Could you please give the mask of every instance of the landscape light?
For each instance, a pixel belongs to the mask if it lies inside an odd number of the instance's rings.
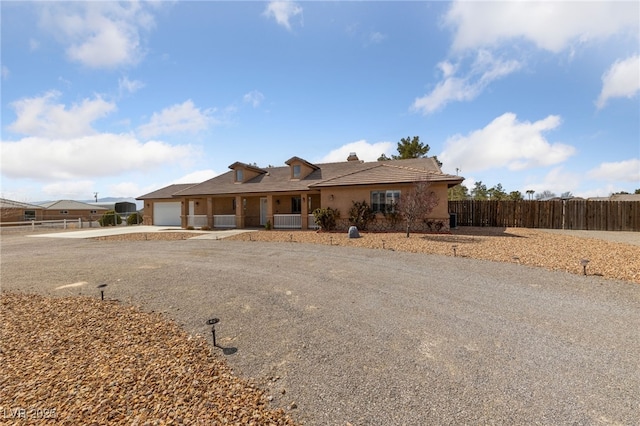
[[[457,257],[456,251],[457,247],[457,244],[453,244],[455,245],[452,245],[453,253],[454,253],[454,257]]]
[[[587,265],[589,262],[589,260],[587,259],[581,259],[581,261],[580,262],[583,267],[583,273],[585,276],[587,275],[586,270]]]
[[[214,318],[207,320],[207,324],[210,325],[212,325],[212,330],[213,346],[216,347],[217,347],[215,331],[215,324],[219,323],[220,322],[219,318]]]
[[[104,300],[104,288],[107,287],[107,284],[103,284],[105,283],[97,285],[99,286],[96,287],[99,288],[101,293],[101,300]]]

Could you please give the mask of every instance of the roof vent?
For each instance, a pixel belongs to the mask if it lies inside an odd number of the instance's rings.
[[[348,155],[347,161],[351,162],[354,161],[359,161],[359,159],[356,154],[355,152],[350,152],[349,157]]]

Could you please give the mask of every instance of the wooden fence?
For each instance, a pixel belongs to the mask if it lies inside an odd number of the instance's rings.
[[[634,201],[553,200],[549,201],[489,201],[464,200],[460,201],[449,201],[449,212],[456,213],[458,226],[522,227],[532,228],[622,231],[640,231],[640,202]]]

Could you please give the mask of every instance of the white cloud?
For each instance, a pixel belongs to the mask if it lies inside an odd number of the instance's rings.
[[[591,170],[587,174],[587,176],[592,179],[611,181],[635,182],[640,184],[640,159],[636,158],[617,162],[610,162],[602,163],[597,167]]]
[[[386,38],[387,40],[387,35],[384,34],[379,32],[371,32],[369,35],[368,39],[369,43],[373,44],[377,44],[383,42]]]
[[[257,90],[253,90],[243,96],[243,100],[245,103],[249,103],[255,108],[259,106],[265,98],[263,94]]]
[[[561,167],[555,167],[548,172],[542,179],[529,179],[525,186],[523,193],[527,190],[533,190],[537,193],[541,193],[546,190],[550,191],[558,196],[566,192],[574,193],[579,186],[583,177],[576,173],[566,171]]]
[[[455,29],[453,50],[463,50],[496,45],[512,39],[522,39],[530,41],[539,48],[557,53],[577,42],[582,43],[595,39],[608,37],[622,31],[629,30],[637,32],[639,23],[638,18],[640,10],[637,2],[554,2],[548,1],[488,2],[455,1],[444,18],[444,22]]]
[[[30,51],[34,51],[38,50],[40,46],[40,42],[38,40],[31,38],[29,41],[29,45]]]
[[[71,3],[66,2],[57,4],[44,3],[41,21],[42,26],[53,34],[61,42],[66,46],[66,53],[69,59],[91,68],[112,68],[124,65],[134,65],[144,56],[144,50],[141,45],[141,30],[150,30],[154,24],[152,15],[147,12],[146,4],[137,2],[87,2]]]
[[[194,133],[207,129],[211,124],[216,122],[212,115],[214,110],[203,110],[196,108],[192,100],[187,100],[181,104],[177,104],[164,109],[159,113],[154,113],[148,123],[139,127],[138,131],[141,136],[146,138],[160,135],[185,132]]]
[[[390,154],[393,147],[394,147],[394,143],[390,142],[379,142],[371,144],[364,140],[361,140],[349,143],[333,150],[316,162],[322,163],[331,162],[340,162],[345,161],[351,152],[355,152],[360,160],[367,161],[375,161],[379,158],[381,154]]]
[[[143,188],[141,188],[139,184],[132,182],[121,182],[118,183],[107,185],[107,190],[106,194],[110,197],[120,197],[124,198],[129,197],[136,197],[146,193],[151,192],[149,191],[145,192]]]
[[[200,183],[210,179],[218,175],[218,173],[210,169],[205,170],[201,170],[195,171],[179,178],[171,182],[171,184],[196,183]]]
[[[640,90],[640,54],[626,59],[617,61],[603,74],[602,79],[603,85],[602,90],[596,104],[599,109],[603,108],[609,99],[620,97],[633,98]]]
[[[196,154],[195,149],[189,145],[175,146],[159,141],[140,142],[130,134],[98,134],[79,138],[65,139],[51,139],[39,137],[30,137],[17,141],[1,141],[0,146],[3,155],[0,160],[2,175],[9,178],[24,178],[45,181],[96,178],[102,176],[112,176],[131,171],[145,171],[162,166],[187,161]]]
[[[92,134],[96,132],[91,126],[92,122],[107,115],[117,109],[115,104],[104,100],[98,96],[94,99],[85,99],[79,104],[75,104],[68,108],[62,104],[56,104],[55,100],[61,95],[56,91],[51,91],[39,97],[27,98],[16,101],[11,104],[16,112],[17,118],[15,122],[8,126],[11,131],[31,136],[36,136],[48,138],[73,138]]]
[[[292,1],[270,1],[263,14],[270,18],[274,18],[278,24],[284,27],[288,30],[291,30],[290,20],[294,17],[298,15],[302,16],[303,9],[300,5]]]
[[[52,199],[88,199],[94,191],[95,186],[95,182],[91,180],[73,180],[71,181],[54,182],[43,186],[41,190],[43,194]]]
[[[3,80],[9,79],[8,78],[10,74],[10,71],[8,67],[4,65],[2,65],[1,70],[1,75]]]
[[[443,78],[430,93],[420,98],[416,98],[411,108],[414,111],[419,111],[426,115],[438,110],[452,101],[469,101],[474,99],[492,82],[516,71],[522,66],[517,60],[503,60],[494,58],[490,51],[482,50],[477,53],[475,61],[466,75],[459,77],[455,75],[460,68],[460,64],[453,64],[447,60],[437,64],[443,75]]]
[[[560,126],[561,120],[559,116],[551,115],[541,120],[532,123],[528,121],[518,121],[516,115],[512,113],[505,113],[481,129],[473,131],[466,136],[456,135],[447,140],[443,151],[438,157],[447,169],[458,167],[467,173],[495,168],[501,168],[505,167],[513,171],[561,163],[575,153],[575,147],[559,143],[552,144],[546,140],[543,134]]]
[[[134,93],[139,90],[145,86],[143,82],[136,80],[129,80],[126,76],[119,79],[118,84],[120,94],[126,93],[130,93],[130,94]]]

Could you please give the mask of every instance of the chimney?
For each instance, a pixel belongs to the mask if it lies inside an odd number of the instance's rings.
[[[359,161],[359,160],[355,152],[350,152],[350,153],[347,159],[348,162]]]

